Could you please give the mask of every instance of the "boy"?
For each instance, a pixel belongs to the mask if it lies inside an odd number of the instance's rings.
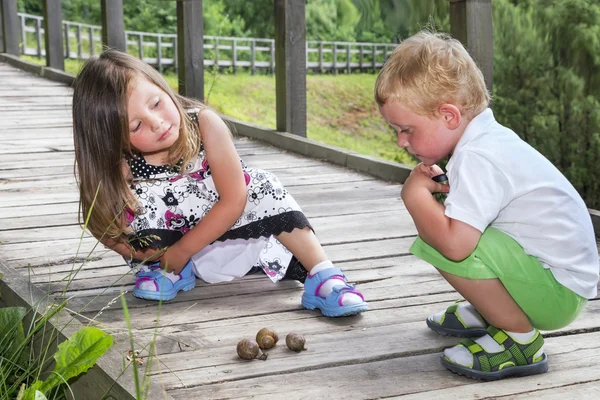
[[[497,122],[488,106],[490,99],[480,70],[461,43],[443,34],[422,32],[400,43],[379,74],[375,87],[375,98],[384,119],[398,132],[398,147],[405,148],[422,161],[412,172],[402,188],[402,198],[416,226],[419,236],[411,248],[412,253],[435,266],[443,276],[470,304],[455,304],[427,319],[427,326],[441,334],[467,338],[458,345],[443,352],[441,363],[453,372],[477,379],[489,380],[547,372],[547,358],[543,350],[544,341],[538,329],[553,330],[566,326],[578,316],[587,300],[596,296],[599,268],[597,249],[591,220],[584,202],[569,182],[549,161],[510,130]],[[430,179],[443,172],[435,164],[450,154],[447,173],[449,186]],[[431,194],[438,192],[448,192],[444,205],[437,202]]]

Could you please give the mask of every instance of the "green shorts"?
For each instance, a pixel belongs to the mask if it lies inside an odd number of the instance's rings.
[[[470,256],[459,262],[454,262],[446,258],[435,249],[427,244],[419,237],[410,248],[411,253],[429,263],[438,269],[454,275],[474,280],[483,279],[499,279],[516,302],[526,314],[534,327],[543,330],[554,330],[566,326],[574,320],[582,310],[587,300],[557,282],[550,270],[543,267],[536,257],[526,254],[522,247],[514,240],[507,235],[492,227],[486,229],[482,235],[476,248]]]

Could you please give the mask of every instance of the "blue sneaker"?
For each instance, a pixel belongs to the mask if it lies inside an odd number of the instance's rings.
[[[325,299],[319,296],[319,290],[324,282],[330,279],[338,279],[347,282],[347,280],[340,268],[329,268],[312,275],[309,273],[305,281],[304,287],[305,291],[302,297],[302,304],[305,308],[310,310],[319,309],[323,315],[330,317],[337,317],[354,315],[362,312],[368,310],[368,305],[364,300],[364,296],[354,287],[347,284],[342,287],[334,287],[331,293]],[[348,293],[356,294],[363,300],[361,303],[349,305],[343,305],[343,296]]]
[[[196,286],[196,278],[193,269],[193,264],[190,260],[179,274],[180,280],[173,282],[165,276],[165,272],[161,269],[159,263],[152,264],[150,271],[141,271],[136,274],[138,278],[135,283],[135,287],[132,294],[136,297],[148,300],[153,300],[166,301],[174,299],[179,291],[188,291],[192,289]],[[156,290],[140,289],[140,283],[150,281],[154,283]]]

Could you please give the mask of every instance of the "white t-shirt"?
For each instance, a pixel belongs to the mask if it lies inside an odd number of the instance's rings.
[[[596,297],[600,266],[595,238],[590,215],[584,202],[571,184],[550,161],[521,139],[514,132],[495,121],[492,110],[486,109],[468,124],[447,165],[447,173],[450,191],[445,203],[447,217],[467,223],[482,232],[490,225],[510,236],[522,246],[527,254],[535,256],[545,268],[549,268],[558,282],[586,299]]]

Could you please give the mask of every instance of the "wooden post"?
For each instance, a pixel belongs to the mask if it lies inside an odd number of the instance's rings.
[[[234,38],[232,41],[232,50],[231,48],[232,56],[232,70],[235,75],[236,70],[237,56],[237,40]]]
[[[350,74],[351,72],[351,49],[350,44],[347,44],[346,53],[347,69],[347,73]]]
[[[112,48],[125,52],[127,51],[127,46],[124,27],[123,4],[123,0],[101,0],[102,37],[103,45]]]
[[[275,43],[274,39],[270,39],[270,73],[272,76],[275,72]]]
[[[364,71],[363,69],[364,53],[363,55],[364,46],[365,45],[361,44],[359,46],[359,69],[361,73]]]
[[[138,59],[139,57],[142,61],[144,56],[143,47],[144,42],[142,33],[139,33],[138,36]]]
[[[42,20],[38,19],[35,19],[35,25],[36,45],[36,50],[38,58],[42,58],[41,37],[41,30]]]
[[[94,46],[95,46],[94,41],[94,30],[92,26],[90,26],[89,29],[89,43],[90,49],[89,53],[90,57],[93,56],[95,51]]]
[[[278,131],[289,132],[306,138],[306,39],[305,2],[296,0],[275,0],[275,32],[276,54],[276,126]]]
[[[17,11],[17,0],[0,0],[2,7],[2,21],[4,44],[4,52],[17,56],[20,56],[19,39],[19,19]]]
[[[450,12],[451,34],[463,43],[482,71],[489,92],[492,93],[493,73],[493,39],[492,16],[492,0],[450,0]]]
[[[69,59],[70,57],[70,25],[67,21],[63,23],[63,28],[65,44],[65,54],[64,58]]]
[[[373,73],[375,73],[377,66],[377,61],[376,63],[377,57],[377,46],[376,44],[372,44],[372,65]]]
[[[203,26],[202,11],[202,0],[185,0],[177,2],[178,67],[179,89],[180,94],[188,97],[192,97],[202,101],[204,100],[204,67],[203,65],[204,59]]]
[[[324,73],[325,70],[324,69],[323,63],[324,59],[324,53],[323,55],[324,46],[323,41],[320,41],[319,44],[318,54],[319,60],[319,71],[320,73]]]
[[[157,40],[157,59],[158,69],[161,74],[162,74],[163,70],[162,61],[162,35],[158,33]]]
[[[64,70],[64,54],[62,30],[62,9],[60,0],[43,0],[43,7],[44,24],[45,36],[46,64],[49,67],[61,70]]]
[[[333,42],[332,53],[332,58],[333,74],[336,75],[337,75],[337,43],[335,42]]]
[[[4,53],[5,52],[4,33],[4,29],[3,14],[2,9],[3,7],[2,0],[0,0],[0,53]]]
[[[254,38],[252,39],[251,40],[251,75],[255,75],[256,71],[256,42]]]

